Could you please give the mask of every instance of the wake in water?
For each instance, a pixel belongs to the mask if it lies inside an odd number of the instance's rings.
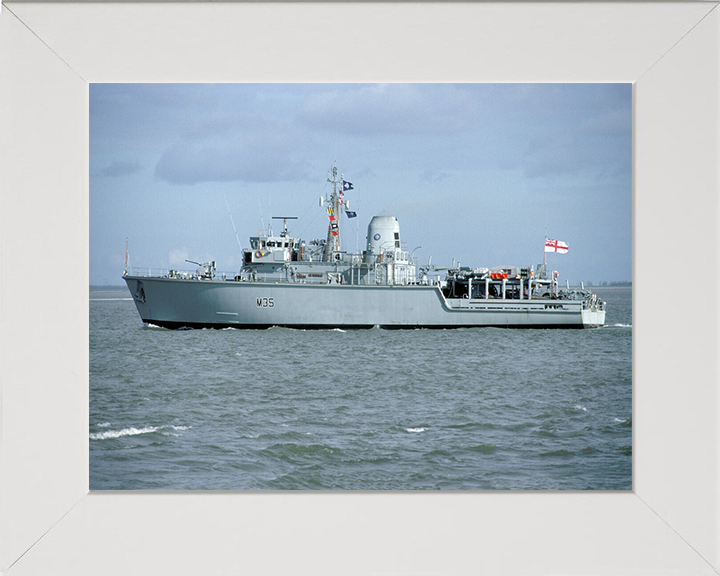
[[[90,433],[89,438],[92,440],[100,440],[113,439],[128,436],[132,436],[157,432],[160,432],[166,435],[178,436],[170,432],[162,432],[165,430],[171,429],[177,431],[184,431],[192,428],[188,426],[179,426],[167,425],[165,426],[148,426],[141,428],[130,427],[119,430],[110,430],[94,433]],[[108,425],[107,423],[103,423],[102,428]]]

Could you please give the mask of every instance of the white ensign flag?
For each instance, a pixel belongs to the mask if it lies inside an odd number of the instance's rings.
[[[561,241],[546,239],[545,242],[545,252],[567,253],[569,249],[567,243]]]

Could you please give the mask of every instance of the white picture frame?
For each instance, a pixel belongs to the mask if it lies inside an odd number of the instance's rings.
[[[0,572],[13,576],[36,574],[470,574],[663,574],[708,575],[720,573],[720,500],[717,367],[718,333],[714,282],[718,260],[720,13],[717,2],[613,3],[284,3],[6,3],[0,13],[0,416]],[[417,81],[438,82],[634,82],[634,136],[633,491],[617,493],[495,492],[378,492],[88,493],[88,86],[89,82],[218,82]]]

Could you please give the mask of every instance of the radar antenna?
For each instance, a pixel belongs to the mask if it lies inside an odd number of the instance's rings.
[[[281,237],[288,237],[287,220],[294,219],[298,219],[297,217],[287,216],[275,216],[277,217],[272,217],[272,219],[278,219],[283,220],[284,229],[282,233],[281,232]]]

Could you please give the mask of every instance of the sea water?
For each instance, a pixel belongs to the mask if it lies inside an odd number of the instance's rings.
[[[90,490],[632,490],[632,293],[630,288],[599,288],[594,290],[608,303],[605,328],[569,330],[475,328],[450,330],[297,330],[278,328],[263,330],[168,330],[142,324],[128,290],[90,290]]]

